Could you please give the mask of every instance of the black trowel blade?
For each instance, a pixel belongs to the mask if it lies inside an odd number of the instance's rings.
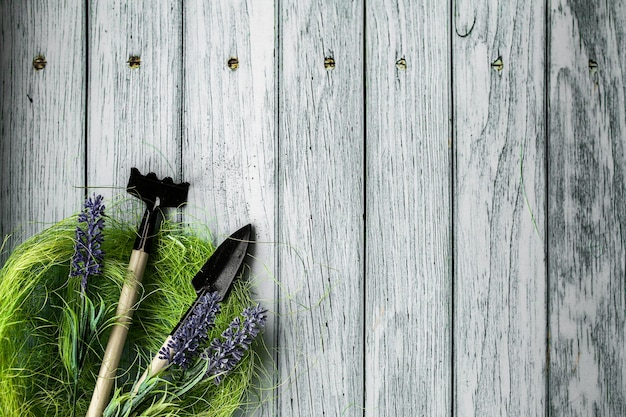
[[[235,232],[221,243],[209,259],[192,280],[192,284],[198,294],[204,290],[213,291],[218,291],[222,300],[225,297],[233,281],[240,270],[249,247],[252,231],[252,226],[248,224]]]

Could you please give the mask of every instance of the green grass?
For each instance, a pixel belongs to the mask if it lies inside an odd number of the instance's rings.
[[[71,333],[63,329],[63,312],[74,283],[68,281],[70,260],[73,254],[76,216],[56,224],[21,244],[11,255],[0,272],[0,416],[71,416],[75,404],[70,404],[74,389],[69,373],[60,357],[60,349],[68,347]],[[185,231],[177,224],[163,223],[142,282],[141,301],[129,333],[116,384],[120,393],[129,392],[133,383],[141,374],[145,365],[158,350],[165,338],[195,298],[191,279],[215,249],[211,244]],[[76,415],[84,415],[88,407],[108,335],[108,327],[112,319],[122,285],[127,276],[127,263],[135,237],[134,227],[107,217],[102,248],[106,252],[103,273],[89,282],[89,294],[103,298],[105,303],[107,319],[100,330],[100,336],[86,357],[77,388]],[[244,400],[255,367],[254,352],[250,353],[218,387],[211,381],[203,381],[182,397],[169,402],[157,396],[152,406],[144,409],[141,416],[230,416]],[[249,284],[238,280],[223,307],[209,340],[219,335],[232,319],[251,303]]]

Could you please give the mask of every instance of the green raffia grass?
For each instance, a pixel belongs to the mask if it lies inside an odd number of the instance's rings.
[[[74,250],[74,238],[77,221],[75,216],[58,223],[23,243],[13,252],[0,272],[0,417],[71,416],[73,405],[68,403],[73,385],[59,355],[60,346],[67,346],[68,332],[59,331],[68,282],[70,260]],[[165,222],[162,226],[142,282],[143,289],[121,362],[116,389],[120,392],[130,392],[132,384],[141,374],[166,337],[196,296],[191,284],[191,279],[215,249],[210,243],[184,232],[179,225]],[[90,280],[89,292],[100,296],[106,302],[108,324],[87,356],[78,386],[77,415],[84,415],[87,410],[108,336],[107,328],[111,322],[123,283],[127,276],[127,264],[135,237],[134,227],[107,217],[102,248],[105,252],[103,274]],[[168,416],[177,417],[198,416],[227,417],[240,407],[254,371],[254,352],[250,352],[222,383],[216,387],[211,380],[199,384],[182,398],[171,404],[156,398],[151,406],[142,412],[142,416]],[[238,280],[217,319],[208,340],[217,337],[244,308],[252,304],[248,283]]]

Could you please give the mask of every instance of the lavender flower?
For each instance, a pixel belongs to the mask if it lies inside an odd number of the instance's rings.
[[[77,226],[75,248],[70,275],[77,277],[82,277],[81,284],[81,295],[86,293],[89,277],[102,273],[102,261],[105,253],[100,249],[100,245],[103,241],[102,230],[104,226],[104,219],[102,218],[105,207],[102,203],[104,197],[94,194],[93,198],[90,196],[84,204],[84,210],[78,215],[78,223],[86,223],[85,227]]]
[[[170,363],[174,363],[184,369],[188,369],[192,363],[194,358],[200,353],[198,349],[208,337],[208,330],[214,323],[216,316],[220,310],[218,291],[201,295],[188,318],[182,323],[174,333],[167,349],[160,349],[159,354],[161,359],[168,359]],[[173,350],[175,354],[171,355],[169,349]]]
[[[264,326],[267,318],[266,310],[258,305],[253,308],[247,308],[242,312],[243,321],[238,317],[233,320],[229,326],[222,334],[222,339],[217,338],[212,341],[208,349],[205,350],[202,357],[209,362],[207,371],[205,377],[215,376],[214,381],[217,386],[221,382],[225,374],[232,370],[242,358],[245,352]]]

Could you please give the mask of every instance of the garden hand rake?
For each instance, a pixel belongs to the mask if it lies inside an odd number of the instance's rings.
[[[171,178],[158,179],[155,173],[141,175],[138,169],[132,167],[127,189],[129,193],[139,198],[147,205],[130,258],[128,267],[130,274],[122,289],[116,313],[116,322],[112,328],[94,390],[87,417],[101,417],[106,406],[115,380],[116,372],[137,301],[139,287],[146,267],[152,239],[155,233],[157,222],[161,209],[167,207],[178,207],[186,202],[189,187],[189,183],[175,184]]]

